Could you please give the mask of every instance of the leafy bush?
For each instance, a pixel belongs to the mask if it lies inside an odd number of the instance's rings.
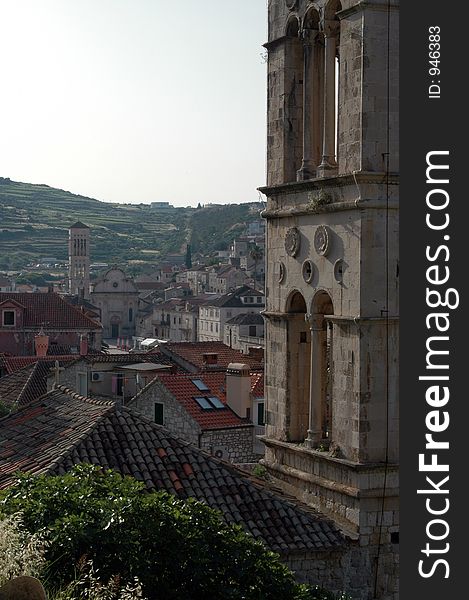
[[[226,526],[217,512],[193,499],[182,501],[162,492],[146,493],[142,484],[129,477],[87,465],[79,465],[66,475],[54,477],[21,475],[15,485],[0,494],[0,511],[7,515],[22,511],[25,526],[32,534],[43,529],[47,529],[50,543],[46,556],[48,560],[47,579],[59,589],[76,578],[75,565],[86,556],[93,564],[104,582],[119,574],[123,582],[132,582],[136,576],[142,584],[143,594],[149,598],[200,600],[210,598],[224,600],[315,599],[321,596],[308,596],[307,588],[296,584],[293,575],[275,555],[237,526]]]

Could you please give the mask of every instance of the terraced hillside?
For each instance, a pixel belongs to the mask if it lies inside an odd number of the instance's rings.
[[[151,264],[168,253],[183,252],[187,243],[191,243],[193,252],[201,250],[205,253],[224,248],[231,239],[242,232],[247,222],[258,218],[261,205],[257,203],[221,206],[209,206],[197,209],[189,208],[160,209],[144,204],[112,204],[81,196],[47,186],[16,182],[0,177],[0,269],[13,269],[20,268],[33,260],[54,256],[60,261],[67,259],[68,226],[79,220],[90,226],[92,239],[92,262],[147,264]]]

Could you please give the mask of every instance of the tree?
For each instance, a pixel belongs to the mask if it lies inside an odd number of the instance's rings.
[[[297,584],[292,574],[275,555],[237,526],[228,526],[216,511],[193,499],[183,501],[163,492],[146,492],[143,484],[130,477],[123,477],[117,473],[88,465],[79,465],[63,476],[43,476],[21,475],[14,486],[0,494],[0,517],[21,512],[24,524],[31,534],[47,530],[50,544],[47,549],[48,570],[44,575],[50,585],[64,586],[74,578],[76,565],[86,554],[104,581],[117,574],[126,582],[138,577],[148,598],[199,600],[214,598],[222,600],[299,600],[328,599],[311,589]]]
[[[186,248],[185,263],[186,266],[189,270],[192,266],[191,248],[190,244],[187,244]]]

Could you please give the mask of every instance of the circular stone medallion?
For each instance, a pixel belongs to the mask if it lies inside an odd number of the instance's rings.
[[[343,283],[344,262],[342,259],[338,259],[334,264],[334,276],[335,280],[339,283]]]
[[[285,0],[287,8],[290,10],[293,10],[295,7],[296,9],[297,1],[298,0]]]
[[[317,227],[314,237],[314,246],[317,253],[321,256],[326,256],[330,249],[330,238],[328,228],[329,227],[321,225],[322,226]]]
[[[300,232],[296,227],[292,227],[287,231],[285,239],[285,249],[288,255],[294,257],[298,254],[300,247]]]
[[[310,260],[305,260],[302,266],[302,271],[303,279],[304,279],[306,283],[311,283],[312,280],[314,276],[314,272],[315,270],[313,262]]]

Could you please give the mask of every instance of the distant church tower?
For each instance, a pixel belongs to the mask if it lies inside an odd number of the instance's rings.
[[[397,599],[397,560],[399,533],[398,490],[398,204],[398,1],[318,0],[269,0],[267,186],[260,189],[266,196],[267,243],[266,374],[266,468],[292,493],[334,519],[356,544],[355,572],[365,579],[354,597]]]
[[[82,289],[85,298],[89,299],[90,277],[90,228],[86,225],[78,221],[70,227],[69,232],[69,293],[79,295]]]

